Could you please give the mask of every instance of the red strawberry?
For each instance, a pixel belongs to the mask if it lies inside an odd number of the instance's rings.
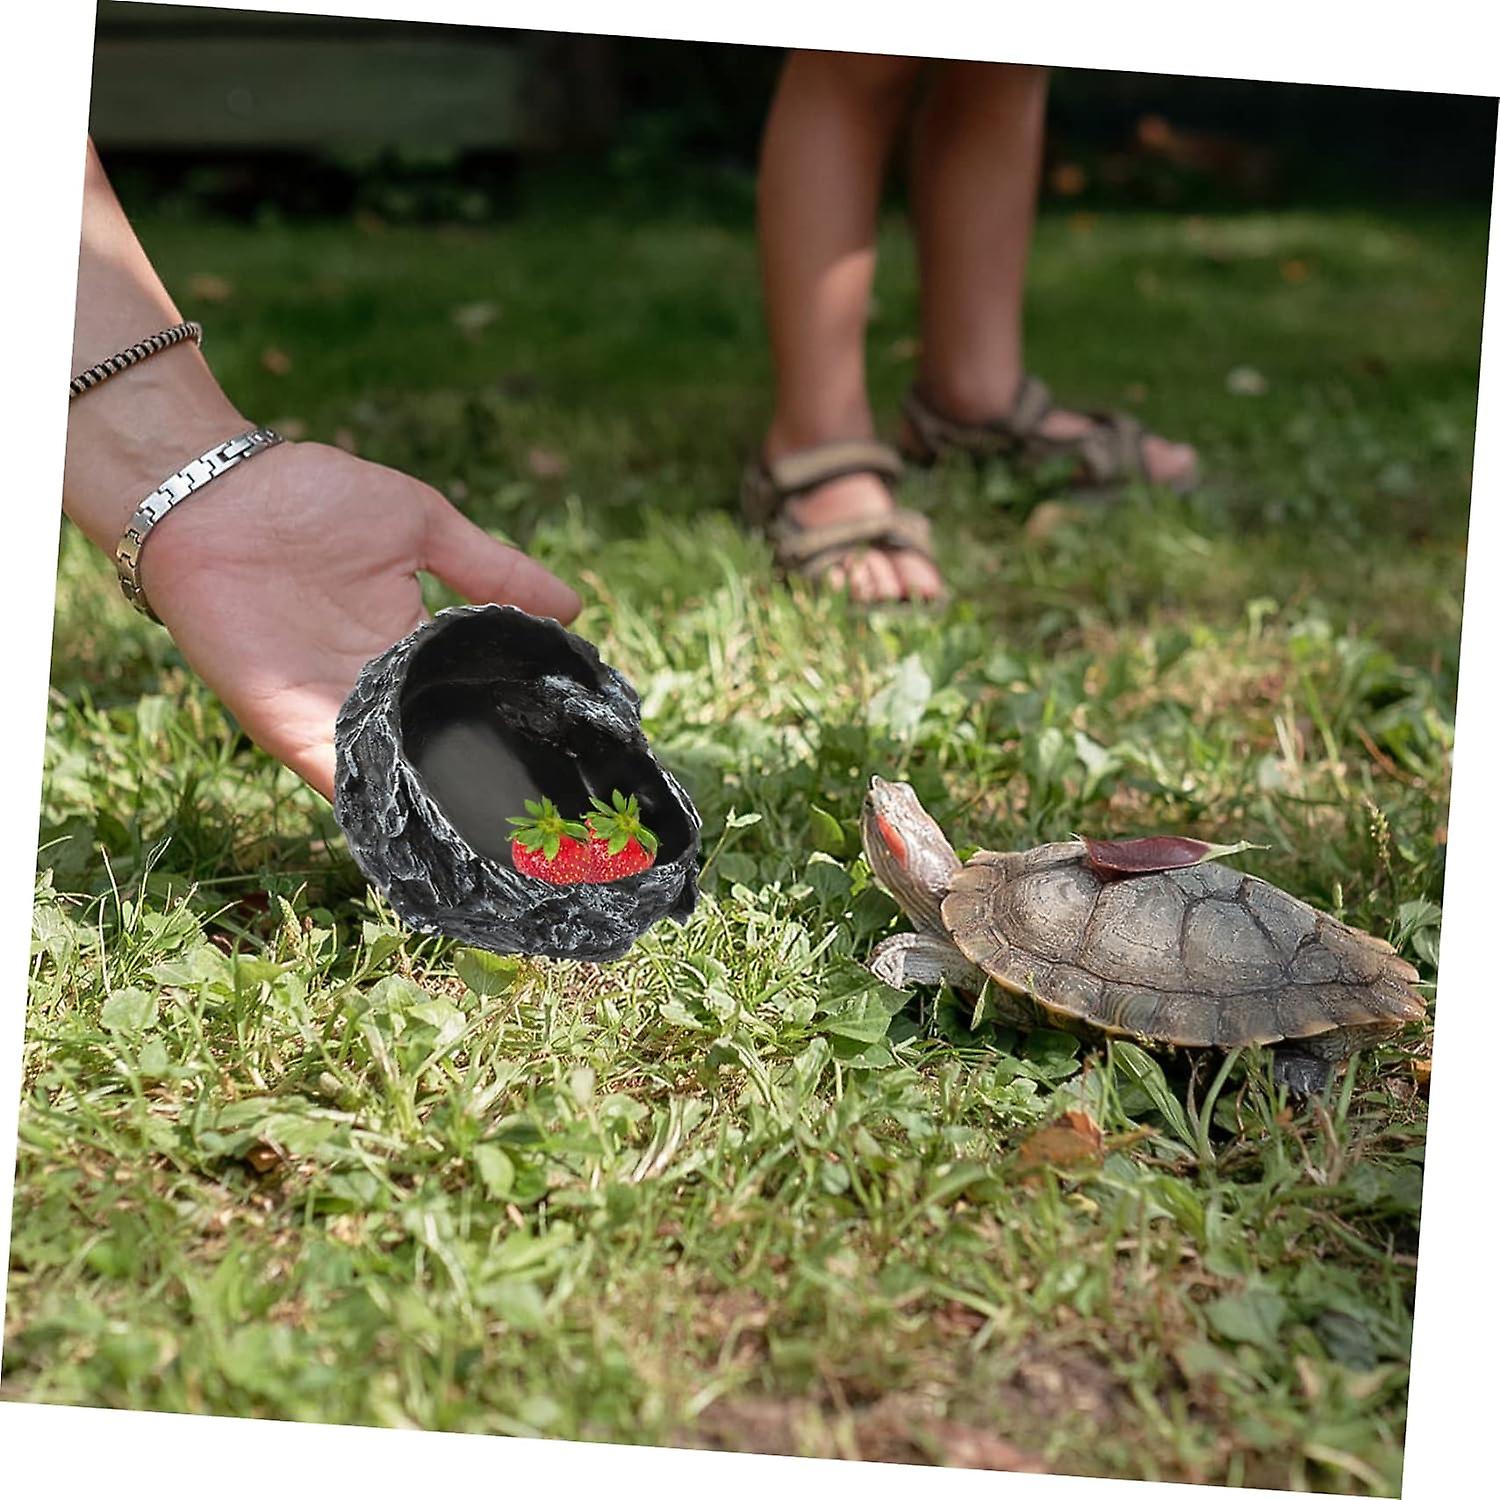
[[[592,854],[588,829],[581,823],[563,818],[550,799],[542,798],[539,802],[525,801],[526,816],[507,819],[515,828],[511,848],[512,860],[518,873],[560,885],[584,882],[591,878]]]
[[[592,861],[591,879],[597,883],[607,883],[640,873],[654,864],[659,840],[641,822],[636,796],[626,797],[616,789],[612,794],[612,805],[596,797],[590,798],[594,810],[586,816],[591,837],[589,848]]]

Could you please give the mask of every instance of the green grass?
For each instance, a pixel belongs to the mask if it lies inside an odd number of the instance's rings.
[[[1003,1461],[1006,1442],[1057,1471],[1394,1495],[1399,1486],[1423,1145],[1425,1027],[1362,1059],[1322,1108],[1291,1112],[1253,1055],[1229,1068],[976,1026],[949,994],[909,1001],[874,984],[858,963],[899,919],[859,858],[853,826],[868,773],[909,777],[961,846],[1020,846],[1073,832],[1179,831],[1270,846],[1243,865],[1389,938],[1434,978],[1485,238],[1478,215],[1048,219],[1039,231],[1030,315],[1032,363],[1072,400],[1121,404],[1200,446],[1212,483],[1192,501],[1139,498],[1107,515],[1027,529],[1031,490],[960,466],[910,480],[909,500],[933,511],[958,602],[941,613],[863,612],[772,584],[764,547],[739,535],[729,504],[767,399],[749,236],[687,215],[635,223],[574,209],[484,230],[142,222],[143,236],[243,410],[419,473],[580,583],[589,601],[579,627],[641,688],[650,736],[699,801],[708,857],[699,911],[608,967],[494,959],[405,934],[363,886],[320,802],[248,745],[159,634],[118,605],[105,563],[64,535],[6,1340],[5,1394],[16,1399],[936,1462]],[[911,373],[912,255],[892,223],[870,348],[883,412]],[[1036,1167],[1030,1137],[1069,1110],[1086,1110],[1106,1132],[1104,1159]],[[1263,396],[1227,392],[1235,366],[1264,375]],[[228,283],[226,301],[194,301],[200,275]]]

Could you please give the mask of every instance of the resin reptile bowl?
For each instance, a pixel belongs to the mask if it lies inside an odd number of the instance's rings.
[[[364,668],[336,720],[335,814],[358,866],[408,926],[498,952],[592,960],[615,959],[664,916],[684,921],[696,905],[700,819],[684,788],[657,762],[640,727],[639,696],[621,674],[601,661],[596,648],[556,623],[507,606],[487,605],[444,610]],[[612,883],[558,886],[514,870],[508,817],[522,814],[524,800],[549,796],[566,817],[581,817],[593,795],[607,799],[615,788],[637,797],[643,820],[660,841],[652,868]]]

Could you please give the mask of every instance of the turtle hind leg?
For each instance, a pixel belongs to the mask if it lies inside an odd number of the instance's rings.
[[[1333,1065],[1326,1059],[1294,1045],[1277,1045],[1272,1048],[1272,1076],[1276,1083],[1287,1088],[1290,1094],[1299,1099],[1306,1099],[1322,1094],[1332,1077]]]
[[[984,985],[985,975],[968,960],[951,941],[930,933],[908,932],[895,935],[879,944],[871,956],[869,968],[885,983],[899,990],[920,986],[935,987],[946,981],[953,989],[977,994]]]
[[[1354,1054],[1394,1035],[1400,1028],[1400,1023],[1383,1018],[1366,1024],[1347,1025],[1298,1039],[1289,1039],[1273,1046],[1273,1076],[1277,1082],[1285,1085],[1295,1094],[1305,1097],[1322,1092],[1332,1076]]]

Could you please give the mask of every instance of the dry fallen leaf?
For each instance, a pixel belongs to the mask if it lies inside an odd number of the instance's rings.
[[[1169,146],[1174,137],[1173,128],[1166,119],[1158,115],[1148,115],[1138,118],[1136,132],[1137,140],[1142,146],[1152,150],[1161,150]]]
[[[206,272],[199,272],[189,277],[187,284],[187,293],[190,300],[222,305],[233,297],[233,285],[221,276]]]
[[[1241,841],[1232,845],[1216,844],[1182,836],[1158,836],[1119,840],[1099,840],[1081,836],[1087,851],[1085,862],[1095,873],[1105,877],[1125,876],[1159,872],[1191,866],[1263,847]]]
[[[281,349],[274,347],[268,347],[262,352],[260,363],[265,370],[275,376],[284,376],[292,369],[292,362],[289,356]]]
[[[1025,1473],[1044,1473],[1048,1471],[1042,1460],[988,1430],[970,1425],[941,1420],[923,1424],[922,1433],[928,1447],[941,1467]]]
[[[1016,1160],[1024,1175],[1032,1175],[1045,1166],[1064,1168],[1096,1163],[1102,1158],[1103,1134],[1096,1122],[1084,1111],[1067,1111],[1057,1120],[1040,1128],[1021,1143]]]
[[[1045,542],[1059,529],[1079,518],[1078,507],[1059,500],[1047,500],[1039,503],[1032,509],[1023,526],[1024,535],[1033,542]]]
[[[526,458],[526,465],[532,475],[540,479],[557,479],[566,475],[571,467],[566,456],[552,449],[537,446],[529,449]]]
[[[1088,174],[1080,165],[1070,162],[1063,162],[1054,167],[1050,175],[1050,184],[1053,191],[1061,197],[1075,197],[1082,193],[1088,185]]]
[[[955,1300],[950,1300],[933,1311],[932,1320],[934,1327],[945,1334],[957,1337],[969,1337],[987,1325],[990,1320],[975,1308]]]
[[[1268,381],[1263,374],[1249,366],[1238,366],[1230,370],[1226,378],[1226,388],[1231,395],[1258,396],[1265,394],[1268,389]]]
[[[1285,281],[1291,284],[1298,284],[1304,282],[1309,278],[1311,271],[1307,262],[1296,257],[1282,262],[1280,266],[1280,274]]]
[[[281,1152],[273,1145],[267,1142],[257,1142],[245,1151],[244,1158],[254,1171],[262,1175],[270,1172],[280,1164],[283,1158]]]
[[[478,337],[499,315],[499,309],[494,303],[482,301],[462,305],[453,309],[450,315],[453,323],[467,336],[473,338]]]

